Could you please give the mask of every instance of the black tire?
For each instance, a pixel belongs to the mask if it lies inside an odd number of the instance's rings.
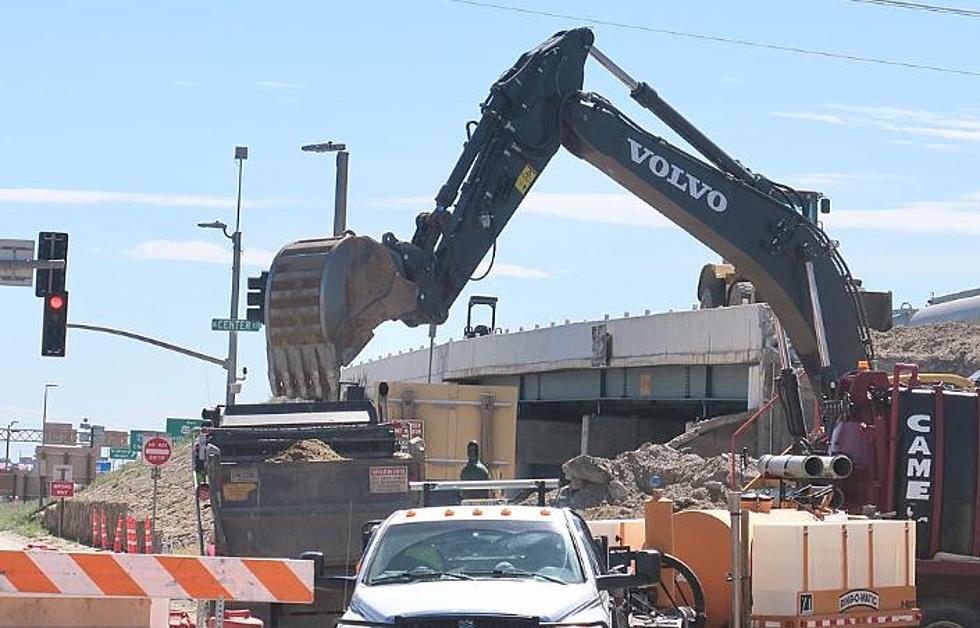
[[[923,628],[980,628],[980,614],[972,610],[966,608],[946,607],[940,608],[929,608],[924,610],[923,615],[923,619],[920,625]]]
[[[724,279],[712,278],[708,280],[703,280],[699,288],[698,296],[700,309],[710,309],[724,306],[726,301],[725,296],[726,287]]]
[[[727,305],[731,306],[740,305],[747,303],[755,303],[755,289],[752,283],[747,281],[739,281],[732,284],[729,290]]]

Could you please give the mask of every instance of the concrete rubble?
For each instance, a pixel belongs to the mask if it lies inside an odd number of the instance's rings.
[[[643,503],[655,488],[662,488],[666,497],[674,500],[676,509],[711,508],[724,508],[725,488],[730,474],[729,457],[724,454],[707,458],[662,444],[647,443],[636,450],[624,453],[612,459],[583,455],[576,456],[563,465],[563,472],[569,484],[552,492],[549,496],[553,505],[575,508],[591,519],[643,516]]]

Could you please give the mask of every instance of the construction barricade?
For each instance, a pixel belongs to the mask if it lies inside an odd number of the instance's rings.
[[[0,551],[0,628],[32,628],[48,626],[52,612],[60,613],[59,626],[70,628],[118,627],[123,628],[165,628],[169,622],[169,599],[213,600],[222,612],[225,601],[303,604],[312,604],[314,597],[314,563],[310,561],[277,559],[39,551]],[[38,612],[40,605],[49,606],[53,611]]]

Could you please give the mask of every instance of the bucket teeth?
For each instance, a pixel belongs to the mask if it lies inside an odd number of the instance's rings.
[[[416,309],[417,287],[402,276],[390,250],[366,236],[347,235],[342,237],[299,241],[286,246],[277,255],[270,270],[266,309],[266,329],[269,379],[273,395],[295,399],[332,400],[339,396],[340,368],[351,363],[373,336],[373,330],[384,321],[401,319]]]

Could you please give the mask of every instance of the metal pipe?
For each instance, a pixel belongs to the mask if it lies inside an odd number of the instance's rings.
[[[823,458],[813,455],[771,455],[767,454],[760,457],[758,461],[758,469],[760,474],[766,477],[775,478],[808,479],[821,477],[825,470]]]
[[[774,323],[777,345],[780,361],[781,369],[791,369],[791,363],[788,345],[788,340],[786,336],[785,331],[777,317],[773,317],[772,319]]]
[[[822,368],[830,367],[829,351],[819,295],[817,287],[814,268],[812,260],[806,260],[805,265],[813,317],[814,328],[818,345],[818,351]]]
[[[849,477],[853,471],[853,462],[847,455],[836,455],[834,456],[819,456],[822,462],[824,467],[821,477],[833,479],[843,479]]]
[[[731,607],[730,628],[743,628],[743,575],[744,571],[743,562],[742,535],[743,527],[742,523],[743,513],[741,507],[741,492],[731,490],[728,494],[728,505],[730,516],[731,548]]]
[[[631,91],[635,90],[639,87],[639,83],[634,79],[625,71],[597,48],[594,45],[589,48],[589,55],[591,56],[606,69],[616,78],[626,85]]]

